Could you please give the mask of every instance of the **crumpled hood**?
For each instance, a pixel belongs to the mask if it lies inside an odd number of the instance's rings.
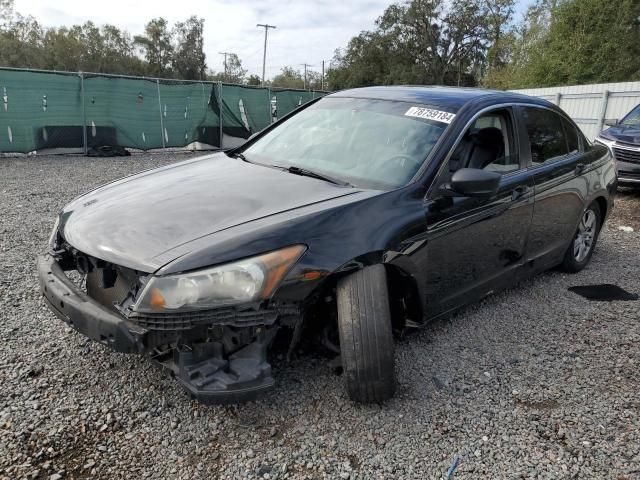
[[[640,145],[640,125],[617,125],[609,128],[600,134],[605,138],[625,143]]]
[[[156,258],[164,252],[204,236],[242,224],[312,204],[359,192],[358,189],[338,186],[316,179],[292,174],[276,169],[248,163],[219,153],[127,177],[99,188],[78,198],[63,209],[60,220],[60,230],[65,240],[81,252],[123,266],[151,273],[167,262],[166,254],[161,260]]]

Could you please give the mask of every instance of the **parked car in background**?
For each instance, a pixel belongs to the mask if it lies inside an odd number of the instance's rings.
[[[601,132],[596,138],[595,141],[608,147],[615,159],[618,181],[620,185],[640,187],[640,104],[633,109],[626,116],[619,121],[607,122],[611,127]]]
[[[59,213],[47,253],[37,261],[42,292],[51,310],[77,331],[118,351],[145,354],[164,365],[194,398],[215,403],[249,400],[274,384],[267,351],[277,335],[288,341],[291,352],[302,338],[316,339],[340,355],[348,394],[358,402],[382,402],[395,392],[394,331],[415,328],[539,272],[555,267],[577,273],[589,263],[602,225],[612,208],[616,181],[613,160],[607,147],[589,143],[565,112],[547,101],[512,93],[437,87],[374,87],[337,92],[310,103],[253,136],[241,147],[147,171],[107,184],[74,200]],[[65,272],[83,275],[84,285],[76,286]]]

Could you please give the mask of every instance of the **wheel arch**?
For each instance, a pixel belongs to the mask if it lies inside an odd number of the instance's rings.
[[[590,203],[596,203],[599,207],[601,215],[600,222],[600,227],[602,227],[609,212],[609,205],[607,199],[603,195],[599,195]]]
[[[335,292],[339,279],[371,266],[382,264],[385,268],[387,285],[394,329],[401,330],[407,327],[414,327],[424,323],[424,306],[421,299],[420,288],[415,273],[411,271],[413,266],[411,262],[398,262],[396,256],[395,260],[389,260],[384,252],[371,252],[352,259],[325,277],[322,281],[307,298],[307,310],[311,310],[327,302],[330,297],[335,303]],[[399,258],[405,258],[402,254]]]

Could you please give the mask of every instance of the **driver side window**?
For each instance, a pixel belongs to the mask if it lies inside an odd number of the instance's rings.
[[[484,114],[477,118],[471,126],[465,133],[453,153],[449,161],[449,175],[462,168],[484,169],[497,172],[502,174],[506,174],[520,169],[520,160],[514,134],[513,123],[509,109],[499,109]]]

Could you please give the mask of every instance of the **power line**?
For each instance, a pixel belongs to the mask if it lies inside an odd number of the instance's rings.
[[[233,55],[233,53],[229,52],[217,52],[221,55],[224,55],[224,77],[226,81],[228,79],[227,64],[227,56],[229,55]]]
[[[310,67],[315,66],[305,63],[302,64],[304,67],[304,78],[303,89],[307,90],[306,89],[307,79],[307,67]]]
[[[264,44],[263,59],[262,82],[263,87],[265,83],[266,56],[267,42],[268,32],[269,28],[276,29],[277,27],[272,25],[266,24],[257,24],[257,27],[263,27],[265,30]]]

